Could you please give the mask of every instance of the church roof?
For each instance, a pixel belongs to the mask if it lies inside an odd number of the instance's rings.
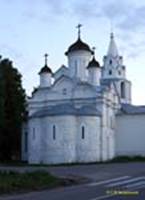
[[[48,54],[47,53],[44,55],[45,59],[45,63],[44,67],[42,67],[39,73],[39,74],[46,73],[51,73],[52,75],[52,71],[50,67],[49,68],[47,63],[48,63],[47,57],[48,59]]]
[[[104,85],[108,85],[109,87],[110,83],[122,80],[121,78],[109,78],[107,79],[101,79],[101,84]]]
[[[137,115],[144,114],[145,114],[145,106],[137,106],[129,104],[122,104],[121,107],[120,113],[118,114],[123,114],[121,113],[132,115],[136,115],[139,114]]]
[[[95,58],[93,55],[93,58],[89,63],[87,67],[87,69],[90,68],[100,68],[100,64],[99,63]]]
[[[55,79],[56,80],[63,75],[66,75],[66,77],[69,73],[69,71],[68,67],[67,67],[64,65],[62,65],[53,75]]]
[[[50,106],[43,108],[44,109],[38,111],[33,114],[32,114],[31,118],[36,118],[50,116],[55,116],[59,115],[57,116],[64,115],[70,115],[87,116],[101,116],[100,112],[97,110],[95,106],[89,105],[83,106],[80,108],[75,108],[74,105],[70,104],[59,104],[61,105]]]
[[[42,67],[39,73],[39,74],[46,73],[51,73],[52,75],[52,72],[51,68],[46,65],[43,67]]]
[[[77,41],[70,46],[65,54],[68,55],[68,53],[69,53],[81,50],[89,51],[89,52],[93,53],[88,44],[84,43],[80,38],[80,36]]]

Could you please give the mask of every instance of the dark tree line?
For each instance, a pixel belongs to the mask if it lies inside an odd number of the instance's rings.
[[[0,160],[10,160],[15,158],[19,159],[20,158],[21,146],[21,133],[22,123],[25,118],[26,114],[25,108],[26,106],[25,98],[26,100],[25,92],[22,86],[21,75],[16,68],[13,67],[13,63],[8,59],[4,59],[0,58]]]

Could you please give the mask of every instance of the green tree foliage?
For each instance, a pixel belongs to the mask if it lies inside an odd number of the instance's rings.
[[[22,89],[21,75],[16,68],[13,67],[13,63],[8,59],[0,59],[0,160],[9,160],[20,156],[21,142],[21,130],[23,121],[25,117],[26,111],[25,112],[26,105],[25,98],[26,100],[25,92],[23,88]]]

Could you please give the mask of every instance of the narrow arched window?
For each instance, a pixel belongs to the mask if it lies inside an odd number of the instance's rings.
[[[109,64],[112,65],[112,60],[111,61],[110,59]]]
[[[109,70],[109,75],[112,75],[112,70]]]
[[[65,87],[63,90],[63,95],[66,95],[67,93],[67,89]]]
[[[28,150],[28,132],[25,132],[24,139],[24,151],[27,152]]]
[[[52,128],[53,134],[53,140],[57,139],[56,138],[56,126],[54,124]]]
[[[36,136],[35,129],[36,128],[33,128],[33,139],[34,141]]]
[[[78,71],[78,64],[76,59],[75,61],[75,75],[77,75]]]
[[[81,129],[82,139],[85,139],[85,127],[83,125]]]
[[[121,98],[125,98],[125,83],[123,82],[121,82]]]

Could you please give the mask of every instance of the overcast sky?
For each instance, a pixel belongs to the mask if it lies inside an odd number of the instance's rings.
[[[90,45],[96,47],[96,56],[99,62],[102,64],[102,57],[106,54],[108,46],[111,28],[112,23],[119,52],[124,58],[124,63],[127,69],[127,78],[132,81],[133,104],[145,104],[145,24],[145,0],[109,0],[105,1],[99,0],[30,0],[0,0],[0,54],[4,57],[10,58],[23,76],[23,85],[29,95],[34,87],[38,86],[39,80],[38,72],[44,64],[44,55],[47,51],[49,55],[49,65],[54,72],[63,64],[67,65],[67,59],[64,53],[70,45],[76,40],[77,36],[76,26],[79,22],[83,24],[82,33],[82,39]]]

